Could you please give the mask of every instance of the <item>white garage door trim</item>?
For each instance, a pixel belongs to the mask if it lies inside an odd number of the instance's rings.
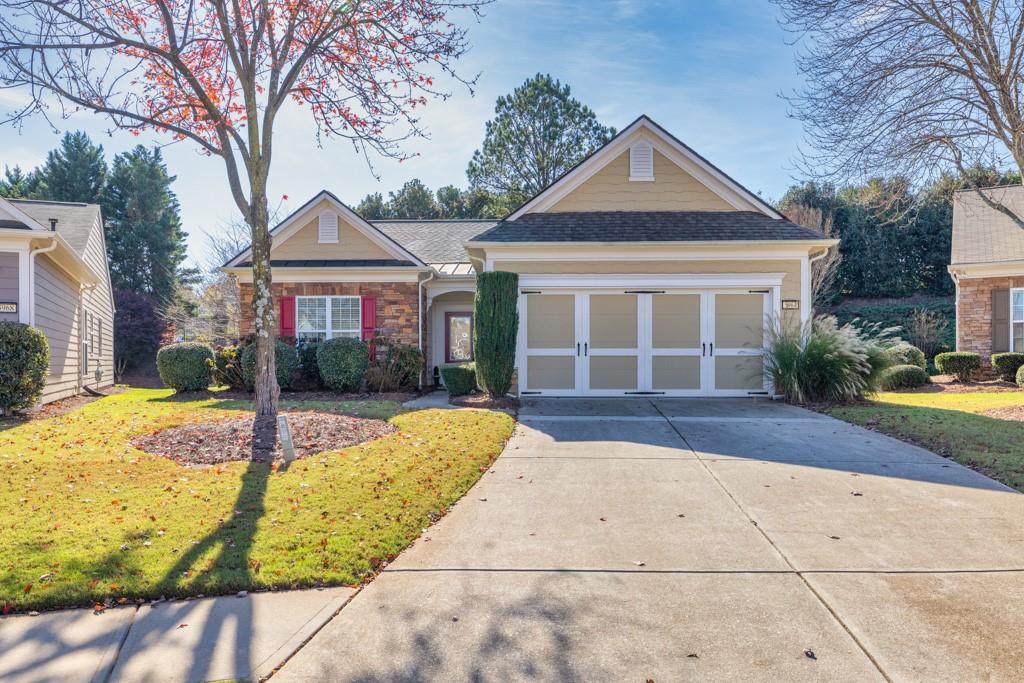
[[[764,312],[766,317],[781,314],[781,291],[782,273],[746,273],[735,274],[639,275],[565,275],[521,276],[519,303],[520,320],[517,353],[521,392],[528,395],[581,396],[664,395],[673,396],[745,396],[769,393],[770,386],[760,390],[715,388],[714,359],[705,361],[701,352],[700,388],[689,390],[654,390],[651,368],[638,360],[667,355],[697,355],[686,351],[664,352],[653,349],[651,338],[651,306],[653,293],[701,295],[701,339],[713,339],[715,295],[753,291],[765,294]],[[589,321],[588,311],[592,295],[623,293],[637,294],[638,324],[636,348],[595,350],[594,356],[637,356],[637,386],[631,390],[590,389],[590,360],[575,362],[573,389],[530,387],[528,358],[541,356],[588,357]],[[573,348],[542,349],[528,346],[527,298],[539,294],[574,296],[572,323],[575,331]],[[720,357],[761,356],[762,350],[712,348],[709,355]],[[561,368],[562,375],[571,368]]]

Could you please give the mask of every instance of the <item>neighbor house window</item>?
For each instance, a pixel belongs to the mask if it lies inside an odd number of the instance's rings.
[[[299,339],[305,341],[319,341],[335,337],[344,337],[361,338],[361,315],[360,296],[342,296],[340,297],[296,297],[296,334]]]
[[[1011,349],[1016,352],[1024,351],[1024,289],[1011,289]]]

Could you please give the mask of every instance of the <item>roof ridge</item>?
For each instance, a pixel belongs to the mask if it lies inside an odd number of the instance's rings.
[[[85,207],[98,207],[99,203],[81,202],[74,202],[55,200],[50,200],[23,198],[7,198],[9,202],[16,203],[47,205],[59,205]]]

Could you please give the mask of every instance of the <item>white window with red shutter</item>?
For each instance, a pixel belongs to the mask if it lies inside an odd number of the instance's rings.
[[[297,296],[296,301],[296,337],[303,341],[319,341],[336,337],[362,338],[361,300],[360,296]]]

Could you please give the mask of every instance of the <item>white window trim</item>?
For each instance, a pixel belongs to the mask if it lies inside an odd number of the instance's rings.
[[[323,295],[319,296],[296,296],[295,317],[295,337],[301,339],[301,332],[298,327],[299,302],[303,300],[325,300],[325,320],[326,330],[312,330],[313,334],[323,332],[326,340],[342,335],[337,333],[352,331],[350,330],[339,331],[332,329],[332,306],[331,301],[334,299],[353,299],[357,300],[358,321],[355,330],[356,334],[355,338],[362,339],[362,297],[357,295]]]
[[[1017,319],[1014,318],[1014,294],[1020,292],[1024,297],[1024,288],[1010,288],[1008,320],[1009,318],[1008,330],[1009,340],[1008,347],[1011,352],[1019,352],[1024,351],[1024,349],[1018,349],[1014,348],[1014,325],[1018,323],[1024,324],[1024,317]]]

